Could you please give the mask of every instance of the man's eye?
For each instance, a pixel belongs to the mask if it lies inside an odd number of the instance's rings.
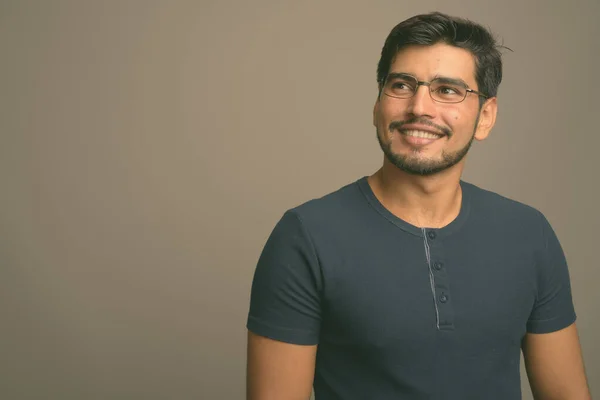
[[[406,90],[411,90],[411,86],[405,82],[396,82],[391,86],[395,89]]]
[[[457,94],[458,92],[458,90],[454,88],[445,86],[444,88],[444,86],[437,89],[440,93],[441,94]]]
[[[465,90],[460,88],[449,86],[440,86],[436,88],[435,88],[434,92],[436,92],[440,95],[450,96],[457,95],[462,95],[464,91]]]

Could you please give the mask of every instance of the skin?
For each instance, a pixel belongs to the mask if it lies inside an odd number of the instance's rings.
[[[542,334],[527,334],[523,341],[522,347],[528,378],[535,400],[592,400],[587,381],[576,324],[570,326],[557,332]]]
[[[467,156],[453,157],[466,154],[472,142],[485,140],[494,126],[497,113],[497,98],[487,99],[480,109],[478,96],[470,93],[461,104],[443,104],[434,102],[429,95],[428,87],[421,86],[411,99],[397,99],[382,94],[377,98],[373,111],[373,121],[384,156],[383,166],[367,179],[377,197],[388,210],[409,223],[421,227],[440,228],[450,223],[459,213],[462,197],[460,181]],[[247,400],[306,400],[310,397],[314,375],[317,346],[304,346],[280,342],[248,332],[247,375]],[[576,326],[574,324],[560,331],[547,334],[527,334],[523,341],[523,349],[529,380],[536,400],[591,400],[586,380]],[[475,78],[475,60],[469,51],[442,44],[430,46],[412,46],[401,50],[393,61],[389,71],[408,73],[426,82],[438,76],[462,79],[471,89],[478,90]],[[412,145],[397,129],[390,129],[391,122],[415,120],[451,133],[427,145]],[[414,173],[424,167],[436,167],[438,171],[432,174]],[[399,159],[409,167],[403,169],[394,164]]]
[[[308,400],[311,394],[315,369],[317,346],[308,346],[285,343],[257,335],[249,331],[248,335],[247,356],[247,400]]]
[[[497,113],[497,98],[488,99],[479,109],[479,97],[469,93],[463,102],[454,104],[435,103],[431,98],[428,87],[420,86],[415,95],[408,99],[398,99],[381,94],[374,105],[373,121],[381,147],[387,147],[396,156],[405,158],[413,165],[442,165],[446,157],[464,150],[473,140],[482,141],[486,139],[494,125]],[[459,183],[465,164],[466,156],[452,166],[432,175],[411,174],[398,168],[386,154],[381,169],[368,179],[375,194],[387,209],[412,225],[439,228],[451,222],[459,213],[462,197]],[[399,72],[407,73],[425,81],[441,76],[460,79],[473,89],[478,90],[475,78],[475,61],[469,51],[444,44],[438,44],[431,46],[411,46],[400,51],[390,66],[390,73]],[[426,146],[414,146],[397,130],[388,128],[393,121],[408,121],[412,120],[427,122],[451,133]]]

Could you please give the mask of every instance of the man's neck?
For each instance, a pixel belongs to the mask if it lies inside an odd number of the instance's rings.
[[[422,176],[412,175],[399,170],[393,165],[385,165],[367,179],[376,197],[390,212],[406,222],[419,227],[441,228],[449,224],[459,215],[462,201],[462,192],[460,184],[460,179],[463,167],[458,165],[432,176]]]

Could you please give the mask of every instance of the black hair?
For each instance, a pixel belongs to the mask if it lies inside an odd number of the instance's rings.
[[[475,59],[476,75],[475,76],[479,91],[489,97],[495,97],[502,79],[502,62],[500,48],[507,48],[498,43],[490,31],[481,25],[465,19],[451,16],[438,12],[417,15],[400,23],[394,27],[388,36],[383,47],[377,69],[377,80],[380,90],[384,83],[396,54],[404,47],[412,45],[433,45],[441,42],[449,45],[468,50],[472,53]],[[485,100],[482,96],[479,104],[483,104]]]

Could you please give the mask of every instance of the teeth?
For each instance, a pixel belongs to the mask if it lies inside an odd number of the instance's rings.
[[[408,130],[406,131],[402,131],[402,135],[403,134],[407,136],[410,136],[422,138],[432,139],[436,139],[440,137],[440,135],[434,134],[429,132],[414,130]]]

